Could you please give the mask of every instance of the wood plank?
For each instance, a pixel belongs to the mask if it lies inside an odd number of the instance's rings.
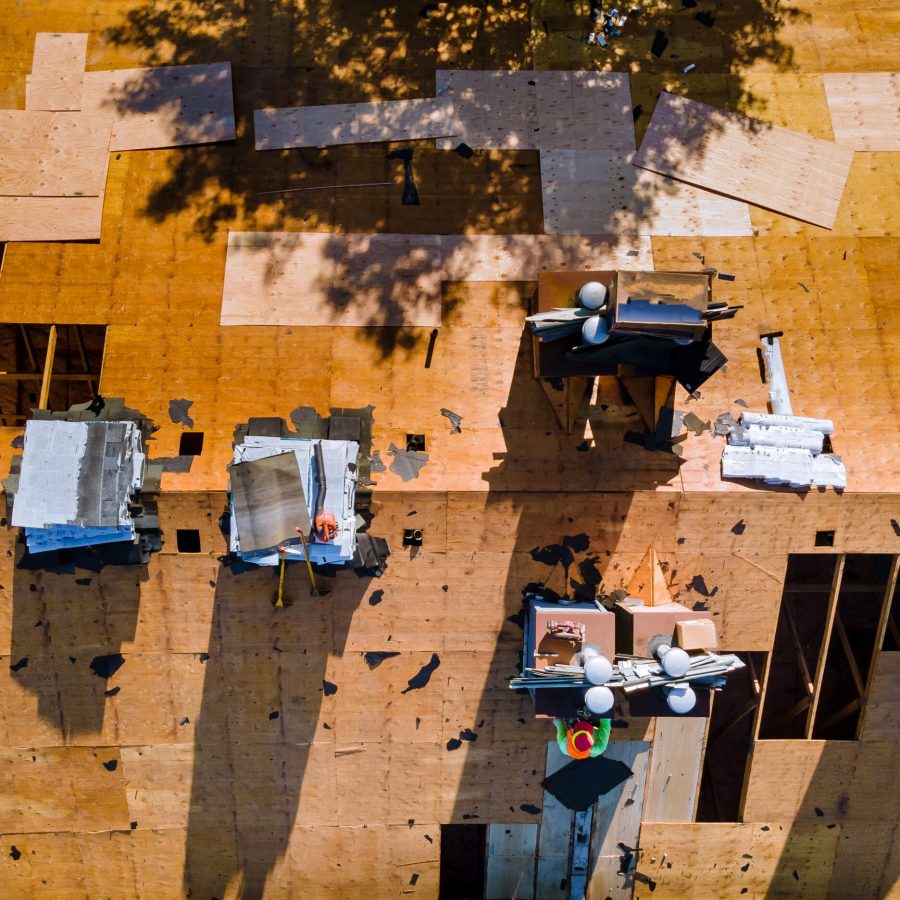
[[[812,738],[816,715],[826,668],[827,660],[840,594],[840,589],[846,558],[846,554],[841,554],[836,564],[830,591],[821,646],[819,653],[812,698],[807,715],[805,734],[807,741]]]
[[[92,115],[69,112],[49,112],[25,110],[0,110],[0,195],[20,197],[79,197],[98,196],[104,191],[111,126],[110,118],[104,114]]]
[[[663,91],[654,111],[651,122],[634,162],[638,166],[827,228],[833,227],[852,160],[852,151],[829,142],[774,126]]]
[[[114,120],[110,151],[161,148],[233,140],[235,136],[235,124],[231,64],[225,63],[126,69],[87,72],[84,78],[83,111],[111,115]]]
[[[590,271],[597,269],[617,268],[640,269],[653,267],[649,237],[620,238],[616,236],[588,235],[555,236],[547,235],[483,235],[461,236],[449,235],[440,238],[443,261],[443,278],[452,281],[498,281],[535,280],[539,271],[570,270]]]
[[[703,717],[658,717],[650,755],[646,798],[644,804],[643,822],[692,822],[697,799],[704,747],[704,741],[708,720]]]
[[[298,107],[258,109],[254,111],[255,150],[266,150],[302,147],[323,147],[332,145],[424,139],[458,134],[461,129],[451,97],[432,98]]]
[[[437,326],[441,325],[440,238],[426,235],[230,232],[228,243],[220,324],[226,325],[387,326]]]
[[[485,900],[507,900],[512,897],[529,900],[535,896],[534,887],[535,853],[538,824],[489,824],[487,834],[487,851],[485,889]]]
[[[51,325],[49,333],[47,350],[46,353],[42,378],[40,386],[38,409],[46,409],[48,400],[57,341],[57,330],[56,325]]]
[[[591,852],[592,865],[585,900],[630,900],[634,883],[632,874],[619,874],[625,852],[620,845],[630,848],[638,848],[646,782],[650,743],[643,741],[610,741],[604,756],[624,763],[632,770],[633,776],[609,792],[599,797],[594,812]]]
[[[609,233],[675,236],[707,235],[712,236],[749,235],[753,232],[748,207],[745,203],[633,166],[634,151],[625,155],[610,151],[605,147],[601,150],[541,150],[541,177],[545,231],[549,234],[602,234]]]
[[[26,76],[26,110],[77,110],[81,108],[88,38],[88,33],[60,33],[38,32],[35,36],[31,74]]]
[[[836,143],[856,151],[900,151],[900,75],[891,72],[857,73],[846,72],[834,73],[829,72],[822,75]]]
[[[0,241],[11,242],[80,241],[99,240],[105,199],[105,183],[111,154],[103,153],[105,164],[103,177],[104,187],[99,196],[79,197],[14,197],[0,196]]]
[[[536,897],[563,900],[568,896],[566,885],[569,872],[570,852],[574,819],[574,813],[551,794],[544,791],[538,841],[536,869]],[[545,774],[547,778],[573,760],[561,752],[556,741],[552,740],[547,743],[547,760]]]

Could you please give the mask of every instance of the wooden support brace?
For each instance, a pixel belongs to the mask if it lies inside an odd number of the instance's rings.
[[[40,391],[38,409],[46,409],[48,401],[57,340],[57,329],[55,325],[51,325],[50,330],[46,357],[45,359]]]
[[[865,692],[865,687],[851,646],[843,624],[838,616],[834,623],[834,628],[838,636],[846,657],[857,692],[860,698],[864,696]]]
[[[836,615],[842,577],[846,559],[846,554],[840,554],[838,559],[831,585],[827,609],[825,626],[817,666],[812,699],[809,707],[805,732],[806,739],[811,739],[824,676],[831,636]]]
[[[826,720],[821,726],[823,730],[827,730],[842,721],[862,707],[862,702],[860,698],[851,701],[840,710]]]
[[[782,604],[789,627],[794,648],[807,688],[807,694],[812,697],[813,689],[813,681],[807,665],[793,613],[791,610],[788,596],[785,594]]]

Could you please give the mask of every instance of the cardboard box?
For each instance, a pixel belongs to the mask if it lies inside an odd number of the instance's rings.
[[[650,657],[649,646],[654,637],[662,636],[671,642],[674,638],[675,626],[681,621],[711,618],[711,613],[696,611],[674,602],[651,607],[644,606],[640,600],[626,600],[617,604],[615,610],[615,640],[617,653],[642,657]]]
[[[717,648],[717,636],[714,622],[709,619],[693,619],[677,622],[675,628],[675,641],[677,646],[686,650],[713,650]]]

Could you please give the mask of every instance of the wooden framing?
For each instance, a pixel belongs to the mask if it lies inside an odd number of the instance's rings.
[[[839,554],[832,581],[826,613],[825,627],[816,670],[812,697],[808,711],[805,729],[805,738],[810,741],[812,736],[821,688],[824,677],[829,647],[838,604],[841,582],[847,554]]]
[[[39,396],[38,409],[46,409],[48,401],[57,340],[57,329],[55,325],[51,325],[49,335],[47,352],[46,353]]]

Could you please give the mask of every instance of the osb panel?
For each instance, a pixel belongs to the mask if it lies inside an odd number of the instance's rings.
[[[828,829],[824,825],[779,823],[774,821],[766,824],[705,823],[701,824],[643,824],[641,830],[641,850],[635,878],[634,898],[644,900],[649,897],[702,898],[721,894],[725,885],[736,894],[746,887],[748,897],[799,897],[822,898],[828,890],[832,865],[842,826]]]

